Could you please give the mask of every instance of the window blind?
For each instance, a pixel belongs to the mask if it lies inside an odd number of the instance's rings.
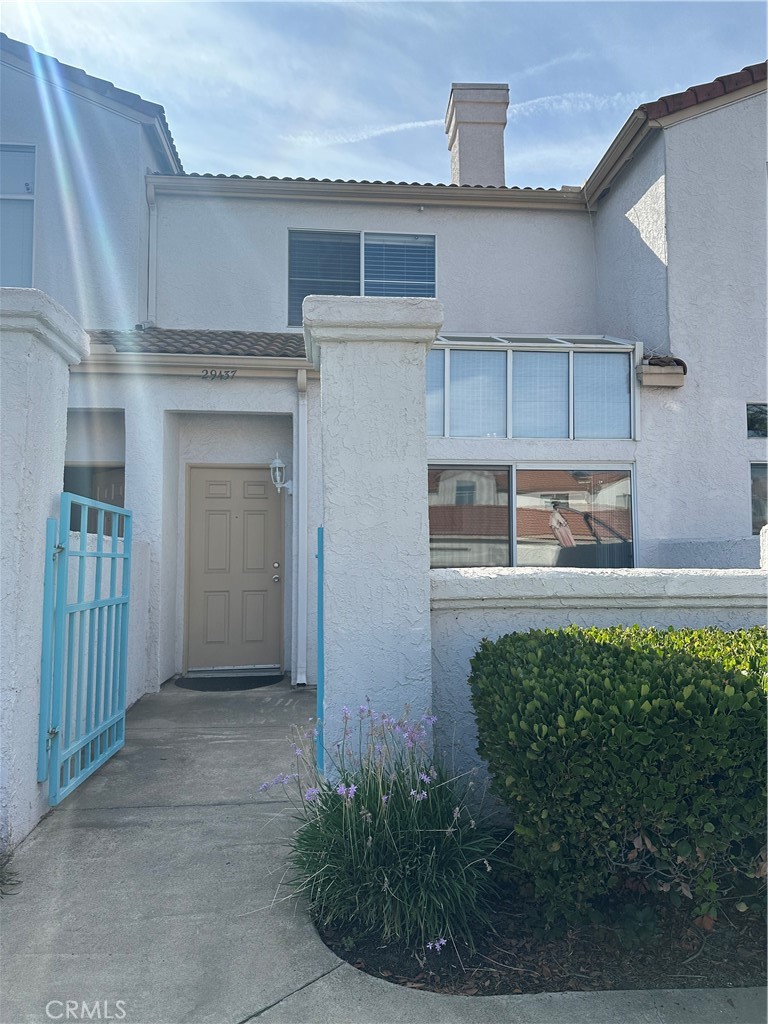
[[[497,352],[453,350],[450,359],[450,431],[452,436],[477,437],[506,435],[506,352]]]
[[[631,377],[631,365],[629,353],[574,353],[574,437],[579,438],[627,438],[631,436],[630,393]]]
[[[514,437],[569,437],[569,356],[565,353],[540,352],[517,352],[512,355],[512,433]]]
[[[340,232],[292,231],[289,235],[289,325],[300,325],[302,321],[302,301],[308,295],[360,295],[360,237],[358,233]]]
[[[428,353],[426,364],[427,398],[427,433],[432,436],[441,436],[444,432],[444,364],[445,356],[443,350],[433,350]]]
[[[435,241],[433,236],[385,234],[366,232],[364,248],[365,272],[365,295],[375,296],[433,297],[435,293]]]

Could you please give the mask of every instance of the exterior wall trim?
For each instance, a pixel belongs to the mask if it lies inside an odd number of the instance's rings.
[[[631,569],[504,568],[498,569],[430,569],[432,611],[484,610],[553,608],[578,614],[581,609],[603,609],[620,617],[630,615],[637,609],[672,606],[676,609],[717,609],[726,606],[755,612],[756,621],[762,621],[765,611],[766,572],[762,570],[666,569]]]
[[[302,369],[306,371],[310,380],[319,377],[319,373],[313,370],[307,359],[290,357],[212,356],[176,354],[144,353],[140,354],[94,351],[89,358],[76,368],[76,372],[91,374],[143,374],[176,376],[199,375],[204,368],[216,367],[237,369],[239,377],[266,377],[295,379],[297,371]]]
[[[575,187],[570,190],[501,188],[489,186],[468,186],[365,182],[292,180],[193,176],[151,175],[146,180],[158,194],[226,196],[237,198],[281,199],[363,203],[367,202],[440,206],[459,206],[517,208],[543,207],[550,209],[586,211],[582,189]]]

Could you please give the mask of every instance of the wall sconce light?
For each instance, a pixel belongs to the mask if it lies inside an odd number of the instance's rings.
[[[286,481],[285,476],[285,464],[280,458],[278,452],[270,465],[270,471],[272,481],[279,494],[282,489],[286,489],[287,493],[292,495],[292,481]]]

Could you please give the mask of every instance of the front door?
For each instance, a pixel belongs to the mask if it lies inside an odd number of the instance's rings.
[[[187,588],[187,670],[198,670],[254,667],[280,669],[282,657],[283,549],[282,499],[272,484],[268,467],[207,466],[189,468]]]

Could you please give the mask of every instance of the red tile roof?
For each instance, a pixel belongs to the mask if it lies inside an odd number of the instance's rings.
[[[638,108],[646,113],[650,121],[664,116],[734,92],[758,82],[765,81],[767,74],[767,61],[748,66],[736,73],[720,76],[713,81],[700,85],[693,86],[682,92],[664,96],[652,102],[643,104]]]
[[[433,537],[442,536],[461,537],[483,540],[505,540],[509,535],[508,506],[446,506],[430,505],[429,510],[430,533]],[[628,541],[632,538],[630,511],[623,509],[594,507],[591,514],[590,522],[599,539],[606,542],[622,538]],[[517,536],[519,540],[538,540],[555,542],[556,538],[550,525],[551,509],[522,506],[516,510]],[[560,507],[559,511],[566,521],[575,541],[594,542],[594,536],[581,513]]]
[[[302,333],[283,333],[182,329],[167,329],[151,327],[132,331],[94,330],[89,332],[92,344],[112,345],[118,352],[140,354],[176,354],[214,356],[240,356],[282,358],[305,358],[304,338]]]

